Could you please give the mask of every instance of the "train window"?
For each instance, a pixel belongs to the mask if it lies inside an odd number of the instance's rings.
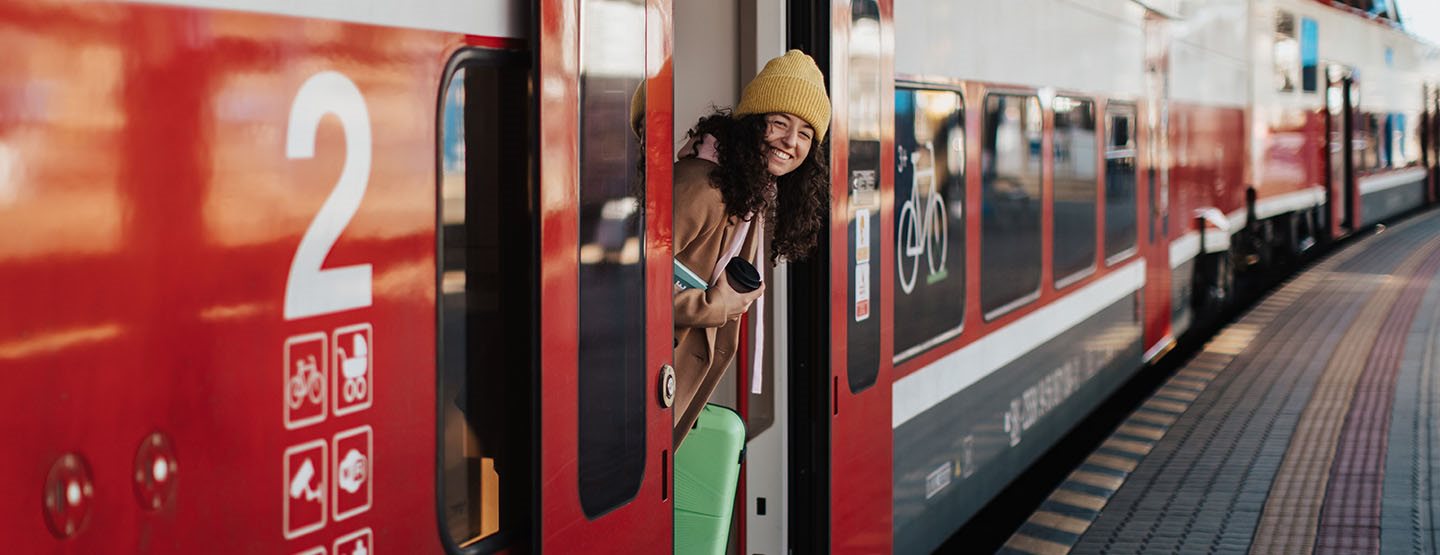
[[[1107,110],[1105,162],[1105,257],[1109,265],[1128,257],[1136,251],[1137,230],[1136,211],[1136,192],[1137,174],[1135,128],[1135,107],[1123,104],[1110,104]]]
[[[585,514],[593,519],[631,500],[638,491],[643,477],[646,437],[645,296],[643,212],[639,210],[645,188],[639,166],[643,151],[631,132],[629,113],[632,95],[645,79],[645,0],[584,0],[581,5],[579,148],[580,157],[579,224],[578,472],[580,501]]]
[[[1319,88],[1318,63],[1318,26],[1314,19],[1306,17],[1301,19],[1300,53],[1302,90],[1306,92],[1317,92]]]
[[[880,341],[881,333],[880,318],[872,316],[879,313],[881,296],[872,294],[872,286],[880,283],[880,264],[877,260],[880,249],[869,247],[880,243],[879,213],[881,206],[879,194],[882,84],[880,7],[877,0],[850,0],[851,12],[848,47],[847,157],[848,179],[848,259],[855,263],[844,265],[849,273],[847,333],[847,381],[851,392],[859,392],[873,385],[878,377],[881,354]]]
[[[1404,165],[1403,117],[1401,114],[1392,113],[1384,115],[1384,146],[1387,153],[1388,167],[1399,167]]]
[[[1402,136],[1403,150],[1402,165],[1406,166],[1419,163],[1422,157],[1422,151],[1421,130],[1424,120],[1423,114],[1412,112],[1408,114],[1401,114],[1400,132]]]
[[[1277,90],[1283,92],[1290,92],[1295,90],[1300,81],[1301,65],[1300,46],[1296,38],[1295,17],[1292,13],[1278,9],[1275,13],[1275,21],[1272,52],[1273,58],[1275,85]]]
[[[924,90],[899,86],[895,94],[895,204],[896,272],[891,298],[895,299],[895,314],[905,316],[894,318],[894,360],[900,362],[959,333],[965,310],[965,120],[961,96],[956,92],[941,90]]]
[[[536,279],[536,228],[533,210],[534,189],[530,179],[529,58],[493,52],[463,52],[442,91],[438,146],[440,162],[437,282],[438,417],[441,423],[439,493],[440,512],[446,545],[475,552],[499,549],[528,525],[533,421],[530,416],[536,366],[534,355],[537,320],[534,283]]]
[[[981,304],[987,321],[1038,297],[1041,277],[1042,248],[1041,231],[1042,196],[1041,177],[1043,122],[1037,97],[994,93],[986,98],[982,141],[981,272]]]
[[[1096,248],[1096,208],[1098,183],[1096,125],[1094,103],[1090,100],[1057,95],[1052,101],[1053,122],[1052,143],[1053,246],[1052,259],[1057,288],[1067,285],[1086,275],[1095,268]]]
[[[1361,114],[1357,117],[1358,123],[1354,132],[1353,142],[1357,153],[1358,163],[1357,170],[1372,170],[1379,167],[1379,152],[1378,143],[1375,139],[1376,117],[1369,114]]]
[[[1375,114],[1370,116],[1370,123],[1371,147],[1375,154],[1375,159],[1372,167],[1376,169],[1382,169],[1390,166],[1391,140],[1389,128],[1391,120],[1389,114]]]

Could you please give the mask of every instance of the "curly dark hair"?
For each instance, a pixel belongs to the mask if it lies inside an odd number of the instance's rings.
[[[776,179],[768,173],[763,139],[767,126],[764,114],[756,114],[734,117],[729,109],[716,109],[709,115],[701,118],[687,136],[692,138],[709,134],[716,138],[718,167],[712,171],[711,178],[720,188],[728,215],[739,217],[762,210],[766,216],[767,230],[772,238],[771,260],[804,260],[808,257],[827,221],[827,212],[831,201],[827,152],[824,142],[813,142],[808,156],[797,169]],[[777,182],[773,194],[767,184],[773,179]]]

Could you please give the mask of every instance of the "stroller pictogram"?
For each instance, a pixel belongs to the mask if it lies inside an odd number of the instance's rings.
[[[346,402],[353,402],[365,399],[368,389],[369,349],[364,334],[358,333],[353,336],[352,346],[348,353],[343,347],[336,345],[336,351],[341,363],[341,371],[344,382],[342,392],[343,397]]]

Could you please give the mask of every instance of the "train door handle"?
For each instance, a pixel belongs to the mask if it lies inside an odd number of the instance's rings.
[[[669,364],[663,364],[660,372],[660,376],[658,381],[659,391],[659,396],[662,407],[667,408],[671,408],[674,402],[676,390],[676,376],[673,367]]]

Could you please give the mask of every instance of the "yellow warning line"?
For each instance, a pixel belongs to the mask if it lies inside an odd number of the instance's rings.
[[[1071,473],[1067,479],[1080,483],[1113,491],[1118,489],[1123,483],[1124,477],[1108,475],[1082,470],[1078,470]]]
[[[1038,525],[1078,535],[1083,533],[1090,526],[1090,521],[1082,519],[1071,517],[1048,511],[1042,511],[1035,512],[1029,519],[1029,522]]]
[[[1082,493],[1064,489],[1058,489],[1050,495],[1049,500],[1060,503],[1080,508],[1096,511],[1100,511],[1105,506],[1107,499],[1103,497]]]
[[[1146,411],[1137,411],[1130,416],[1130,419],[1149,423],[1161,426],[1167,427],[1171,425],[1177,420],[1177,416],[1165,413]]]
[[[1166,386],[1158,390],[1155,394],[1187,401],[1193,401],[1199,396],[1199,392],[1170,386]]]
[[[1070,546],[1036,538],[1022,534],[1016,533],[1006,542],[1005,547],[1027,553],[1038,555],[1064,555],[1069,552]]]
[[[1100,453],[1093,453],[1086,459],[1086,463],[1098,466],[1128,473],[1133,471],[1138,464],[1137,460]]]
[[[1209,385],[1210,379],[1201,379],[1178,376],[1171,379],[1169,383],[1172,385],[1188,387],[1202,390]]]
[[[1151,398],[1142,405],[1143,407],[1175,413],[1183,413],[1189,406],[1185,403]]]
[[[1133,424],[1124,424],[1115,430],[1119,433],[1152,440],[1160,440],[1165,434],[1167,430],[1152,427]]]
[[[1147,442],[1133,441],[1131,440],[1119,439],[1112,437],[1101,444],[1101,447],[1113,449],[1142,456],[1148,454],[1152,448],[1151,444]]]

